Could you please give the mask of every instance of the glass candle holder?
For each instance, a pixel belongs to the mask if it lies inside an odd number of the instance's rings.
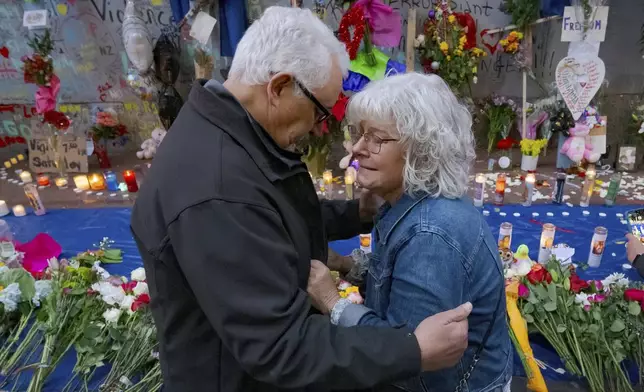
[[[12,165],[10,161],[5,161],[4,163],[4,167],[7,168],[7,169],[12,167]]]
[[[363,252],[367,253],[371,253],[372,249],[371,244],[371,234],[360,234],[359,236],[360,248]]]
[[[478,207],[482,207],[484,202],[484,195],[486,178],[484,174],[478,173],[475,178],[475,185],[473,198],[474,206]]]
[[[135,173],[131,170],[125,170],[123,173],[124,180],[126,184],[128,192],[129,192],[133,193],[138,191],[138,186]]]
[[[73,177],[73,182],[74,180],[75,187],[81,190],[89,190],[90,186],[88,178],[86,175],[77,175]]]
[[[26,215],[26,211],[23,205],[19,204],[14,206],[13,205],[12,211],[15,217],[22,217]]]
[[[591,241],[591,245],[589,254],[588,259],[588,263],[589,267],[599,267],[605,247],[607,236],[607,228],[599,226],[595,228],[593,236]]]
[[[512,233],[513,226],[510,222],[505,222],[500,225],[498,241],[498,249],[511,249]]]
[[[96,191],[105,189],[105,180],[102,174],[96,173],[94,173],[89,176],[89,181],[90,189],[92,190],[96,190]]]
[[[555,225],[549,223],[545,223],[542,228],[542,232],[540,242],[540,249],[539,253],[538,262],[542,264],[546,264],[550,258],[551,253],[551,249],[554,243],[555,233],[556,229]]]
[[[10,159],[11,164],[15,165],[19,163],[18,162],[17,158],[13,157],[11,158]]]
[[[494,204],[497,205],[503,205],[505,193],[506,185],[506,176],[504,173],[500,173],[497,177],[495,191],[495,195]]]
[[[37,181],[38,185],[43,186],[49,186],[50,184],[50,179],[48,175],[44,174],[39,174],[37,177]]]
[[[346,169],[344,179],[346,196],[347,200],[352,200],[354,197],[354,188],[355,178],[356,172],[354,168],[350,167]]]
[[[112,171],[108,171],[104,173],[107,189],[110,191],[117,191],[119,190],[119,186],[116,175]]]
[[[605,206],[613,206],[615,202],[620,186],[622,178],[622,172],[616,172],[611,176],[611,180],[609,185],[605,199]]]
[[[525,180],[525,187],[524,200],[523,205],[526,206],[531,206],[533,197],[535,184],[536,180],[534,173],[530,173],[526,175]]]
[[[60,178],[56,178],[55,181],[54,181],[57,187],[63,189],[61,188],[65,188],[68,186],[68,182],[67,178],[63,177],[58,177]]]
[[[19,176],[21,181],[26,184],[33,182],[33,178],[30,172],[25,170],[25,171],[20,172]]]
[[[9,209],[5,201],[4,200],[0,200],[0,217],[4,216],[9,214]]]
[[[333,192],[333,176],[331,170],[326,170],[328,171],[323,172],[322,180],[323,180],[325,198],[330,199],[332,198]]]
[[[555,185],[551,199],[554,204],[563,204],[563,199],[566,181],[567,177],[565,173],[561,172],[556,175],[556,181]]]
[[[580,206],[584,207],[588,207],[593,193],[594,185],[596,177],[596,173],[595,168],[591,166],[587,169],[583,187],[580,202]]]
[[[37,189],[36,185],[32,183],[33,184],[25,184],[24,189],[25,194],[28,199],[30,204],[34,210],[34,214],[39,216],[45,214],[46,210],[42,202]]]
[[[18,154],[16,157],[18,161],[23,161],[25,160],[25,156],[22,154]]]

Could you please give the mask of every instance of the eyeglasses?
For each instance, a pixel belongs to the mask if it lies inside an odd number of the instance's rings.
[[[316,119],[316,123],[321,123],[331,116],[330,111],[316,99],[314,95],[297,79],[293,78],[296,85],[302,90],[304,94],[316,107],[316,113],[317,111]]]
[[[399,139],[389,138],[382,138],[371,133],[362,131],[359,127],[353,125],[349,125],[349,130],[353,144],[357,144],[360,140],[360,139],[364,138],[367,148],[371,153],[375,154],[379,154],[383,143],[399,141]]]

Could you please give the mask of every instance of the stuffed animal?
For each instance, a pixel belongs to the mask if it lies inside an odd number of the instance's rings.
[[[591,162],[595,162],[599,159],[601,154],[594,152],[589,134],[590,130],[590,127],[584,123],[577,122],[574,127],[569,130],[570,135],[561,147],[561,153],[565,154],[574,162],[578,163],[585,159]]]
[[[151,159],[155,156],[157,149],[160,145],[164,138],[166,134],[166,130],[162,128],[155,128],[151,134],[151,138],[145,140],[141,145],[141,150],[136,153],[137,158],[142,159]]]

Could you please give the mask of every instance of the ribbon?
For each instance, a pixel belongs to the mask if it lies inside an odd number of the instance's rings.
[[[354,3],[353,7],[362,7],[365,18],[369,23],[372,43],[377,46],[386,47],[398,47],[401,37],[401,17],[398,11],[384,4],[379,0],[359,0]]]
[[[50,86],[43,86],[39,87],[35,94],[36,106],[37,113],[40,114],[55,110],[56,106],[56,102],[57,96],[60,90],[60,79],[56,75],[52,75],[50,82]]]
[[[453,13],[459,25],[465,29],[467,41],[465,45],[464,44],[464,49],[468,50],[476,47],[476,31],[477,33],[476,23],[474,19],[470,13]]]

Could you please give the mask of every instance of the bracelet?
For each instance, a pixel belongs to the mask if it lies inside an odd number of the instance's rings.
[[[349,299],[343,298],[336,302],[331,311],[330,318],[331,323],[334,325],[338,325],[341,316],[344,311],[348,306],[352,304],[352,303]]]

